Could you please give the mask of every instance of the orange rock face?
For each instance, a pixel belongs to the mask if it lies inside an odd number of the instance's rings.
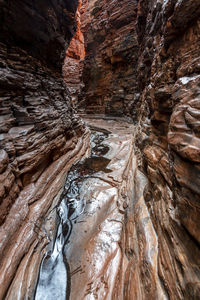
[[[77,104],[78,96],[83,86],[82,81],[82,77],[83,61],[85,57],[85,51],[84,38],[81,27],[83,15],[84,14],[87,3],[82,3],[82,0],[79,0],[79,3],[76,14],[77,27],[76,32],[70,43],[66,53],[66,55],[63,67],[63,73],[64,79],[72,96],[73,102],[75,106]]]
[[[79,3],[76,14],[75,19],[76,17],[76,21],[77,27],[76,32],[71,41],[67,50],[66,55],[68,57],[69,57],[76,59],[80,59],[78,60],[84,59],[85,55],[84,37],[82,32],[81,29],[81,14],[82,4],[82,0],[80,0]]]

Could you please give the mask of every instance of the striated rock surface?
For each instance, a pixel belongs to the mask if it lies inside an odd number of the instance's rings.
[[[84,212],[74,221],[72,232],[69,243],[65,250],[71,273],[71,288],[70,299],[123,299],[124,279],[122,270],[127,264],[127,259],[124,252],[124,230],[127,217],[127,212],[133,204],[134,184],[135,158],[133,154],[133,125],[119,121],[108,120],[108,121],[97,119],[96,120],[86,119],[88,124],[97,130],[105,130],[109,133],[108,137],[104,140],[104,145],[109,146],[109,150],[101,159],[105,158],[109,161],[105,170],[101,170],[100,165],[95,164],[96,173],[84,180],[81,189],[81,197],[86,202]]]
[[[85,39],[85,48],[86,54],[83,71],[83,81],[85,85],[84,92],[84,106],[87,113],[104,113],[114,115],[131,114],[132,106],[137,97],[136,93],[136,66],[138,45],[135,26],[137,13],[137,1],[112,1],[88,1],[88,5],[86,13],[87,23],[83,24]]]
[[[120,276],[124,278],[123,287],[123,293],[119,290],[111,296],[106,294],[100,298],[127,299],[199,299],[200,291],[200,275],[199,260],[200,256],[199,239],[200,196],[199,181],[200,172],[199,165],[200,146],[199,141],[199,106],[200,96],[199,92],[200,82],[199,57],[200,49],[200,1],[146,1],[141,0],[137,3],[108,1],[106,3],[89,1],[88,11],[90,19],[86,33],[86,58],[83,73],[83,77],[85,85],[85,95],[86,111],[90,113],[95,112],[113,114],[126,113],[126,108],[136,122],[135,130],[137,162],[142,172],[146,174],[148,181],[143,180],[143,175],[137,170],[135,174],[135,190],[141,195],[134,199],[133,210],[128,211],[128,216],[126,226],[125,245],[121,247],[126,253],[128,260],[126,267],[119,272]],[[124,43],[127,50],[124,61],[117,51],[126,35],[127,31],[131,41],[137,41],[129,49],[127,39]],[[129,108],[124,91],[133,92],[133,107]],[[116,89],[120,89],[121,97],[117,97],[117,102],[113,101]],[[137,76],[126,76],[130,69],[130,75],[134,70]],[[84,298],[89,299],[89,295]]]
[[[199,1],[183,1],[139,1],[137,26],[138,38],[140,45],[138,67],[138,80],[141,96],[137,106],[138,122],[138,129],[137,144],[140,150],[139,156],[142,160],[142,165],[149,179],[148,187],[146,187],[144,195],[154,228],[157,234],[159,247],[157,272],[165,291],[167,299],[199,299],[200,291],[200,251],[199,242],[200,230],[199,226],[200,210],[200,198],[199,179],[200,173],[199,164],[200,142],[199,117],[200,105],[200,71],[199,67],[200,39],[200,5]],[[147,280],[149,269],[147,263],[142,275]],[[144,296],[148,297],[149,291],[147,286]]]
[[[109,151],[103,156],[110,160],[106,167],[106,171],[98,171],[98,165],[96,165],[97,172],[93,176],[89,176],[83,182],[81,189],[81,196],[85,201],[85,208],[83,212],[74,222],[71,236],[65,251],[70,270],[71,278],[71,288],[70,299],[111,299],[115,300],[130,299],[166,299],[168,298],[158,273],[159,241],[146,203],[143,194],[148,181],[144,174],[138,169],[137,160],[134,150],[134,135],[135,127],[118,119],[117,120],[86,119],[87,123],[97,130],[106,130],[110,133],[103,143],[109,147]]]
[[[82,123],[74,114],[71,102],[71,98],[62,79],[61,68],[67,46],[76,30],[75,14],[77,6],[77,1],[54,1],[1,1],[0,6],[0,154],[0,268],[0,299],[33,299],[33,284],[37,277],[38,263],[41,259],[41,250],[45,242],[45,235],[40,233],[41,225],[48,211],[52,206],[53,199],[62,187],[67,171],[73,162],[85,153],[87,146],[87,131]]]

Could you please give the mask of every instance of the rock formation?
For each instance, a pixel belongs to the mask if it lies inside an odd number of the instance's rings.
[[[199,165],[200,142],[199,135],[200,71],[199,67],[200,39],[200,5],[199,1],[145,1],[139,1],[137,23],[138,40],[140,44],[138,67],[138,84],[140,92],[140,100],[137,106],[139,129],[137,141],[142,159],[142,165],[149,179],[148,186],[144,195],[158,239],[159,250],[158,259],[158,274],[168,299],[198,299],[200,294],[200,276],[199,261],[200,257],[199,238],[200,196],[199,181],[200,170]],[[144,268],[142,276],[148,272],[148,263]],[[148,286],[145,294],[147,298]]]
[[[0,123],[0,148],[0,226],[0,271],[0,299],[5,299],[7,293],[9,299],[31,299],[33,290],[29,280],[31,276],[36,278],[38,266],[31,271],[31,275],[27,279],[26,269],[30,268],[32,259],[33,266],[41,254],[34,259],[35,252],[40,253],[44,241],[39,243],[41,238],[38,232],[41,224],[52,204],[53,199],[61,188],[68,169],[75,159],[84,154],[85,150],[84,134],[85,128],[78,118],[74,115],[71,103],[71,98],[63,82],[61,71],[66,48],[76,30],[75,13],[78,1],[55,1],[36,1],[32,2],[26,1],[0,1],[0,108],[1,112]],[[15,274],[21,288],[17,285],[18,297],[15,288]],[[12,282],[13,286],[10,295],[8,289]],[[29,290],[27,290],[27,282],[29,282]]]
[[[82,194],[85,198],[86,208],[74,226],[67,246],[62,251],[67,258],[71,279],[71,293],[66,296],[70,300],[92,299],[135,300],[158,299],[183,300],[200,299],[200,151],[200,0],[98,0],[62,1],[14,1],[0,2],[0,101],[1,105],[0,128],[0,226],[0,299],[34,299],[40,265],[43,258],[48,256],[49,246],[54,242],[56,227],[56,214],[67,173],[72,165],[88,154],[89,131],[74,111],[73,102],[80,104],[85,113],[132,117],[133,124],[110,121],[86,120],[93,127],[110,133],[106,144],[111,148],[104,158],[111,160],[105,172],[83,180]],[[65,83],[62,78],[63,71]]]
[[[144,189],[144,202],[138,205],[135,199],[135,212],[127,224],[128,241],[132,240],[134,235],[134,243],[128,243],[125,251],[128,255],[130,262],[126,272],[125,299],[161,299],[160,286],[162,290],[164,298],[175,299],[198,299],[200,294],[199,243],[200,234],[198,221],[200,216],[199,205],[200,194],[199,183],[199,155],[200,151],[199,136],[199,95],[200,73],[199,67],[200,39],[200,5],[199,1],[152,1],[143,0],[135,2],[115,1],[90,1],[88,8],[91,20],[85,40],[86,56],[83,72],[83,77],[85,84],[85,100],[86,112],[95,113],[120,114],[131,114],[136,126],[135,130],[136,136],[135,150],[137,154],[138,167],[145,173],[148,179],[148,184]],[[146,237],[144,222],[150,222],[152,235],[159,247],[153,263],[146,253],[150,251],[155,251],[155,242],[149,243]],[[127,98],[126,93],[134,94]],[[144,247],[147,252],[141,252]]]

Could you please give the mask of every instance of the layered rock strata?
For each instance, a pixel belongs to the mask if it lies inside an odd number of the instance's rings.
[[[113,1],[88,1],[87,10],[85,14],[87,21],[83,26],[85,39],[85,46],[86,54],[83,71],[83,80],[84,86],[83,96],[85,100],[84,107],[87,113],[104,113],[112,115],[116,115],[131,114],[133,104],[137,99],[136,88],[137,75],[136,68],[137,54],[138,46],[135,26],[137,13],[137,1]]]
[[[0,107],[1,114],[0,119],[0,199],[0,254],[0,274],[0,298],[4,300],[7,294],[7,299],[32,299],[33,290],[31,284],[31,276],[36,276],[38,265],[37,263],[41,258],[39,253],[45,243],[40,228],[55,196],[61,188],[66,173],[72,162],[82,156],[86,150],[87,132],[83,124],[74,114],[70,96],[63,81],[61,71],[66,48],[76,30],[75,13],[78,1],[54,1],[35,1],[31,3],[27,1],[5,1],[0,4]],[[25,274],[26,269],[30,269],[30,276]],[[11,288],[18,282],[17,288]],[[13,292],[8,291],[9,286]],[[30,293],[27,286],[31,289]]]
[[[200,259],[199,237],[200,199],[199,179],[200,173],[199,165],[200,141],[199,118],[200,104],[200,95],[199,91],[200,83],[199,55],[200,51],[200,5],[199,1],[139,1],[137,27],[138,39],[140,46],[138,68],[138,80],[141,96],[137,107],[138,121],[138,133],[137,142],[142,162],[142,167],[148,176],[149,182],[144,195],[158,239],[159,251],[157,272],[165,291],[167,299],[199,299],[200,289],[200,271],[199,267]],[[147,279],[146,275],[150,272],[147,261],[141,271],[141,278]],[[144,297],[148,297],[150,291],[152,291],[151,282],[147,282]]]
[[[117,114],[130,114],[137,123],[135,127],[111,121],[107,123],[95,120],[92,125],[112,131],[107,143],[113,150],[108,153],[110,173],[102,174],[97,178],[89,179],[84,183],[83,194],[86,200],[86,209],[74,228],[68,248],[67,256],[71,269],[71,299],[181,299],[199,299],[200,292],[199,199],[199,128],[200,72],[199,68],[200,38],[200,5],[198,0],[167,0],[109,1],[89,1],[81,31],[86,35],[86,57],[84,69],[85,97],[86,112]],[[33,299],[41,260],[47,244],[52,240],[55,221],[55,211],[68,168],[87,152],[88,133],[78,119],[74,118],[70,98],[61,79],[61,65],[60,52],[64,53],[63,36],[69,40],[75,30],[74,25],[75,3],[70,1],[64,3],[55,1],[42,4],[36,1],[33,6],[25,2],[18,4],[14,1],[0,4],[1,40],[0,62],[2,70],[0,79],[1,89],[1,150],[0,154],[1,202],[1,225],[0,299]],[[67,54],[74,58],[75,50]],[[73,42],[79,45],[79,37]],[[80,47],[72,44],[72,50]],[[27,27],[22,25],[25,17]]]
[[[159,241],[146,203],[143,194],[148,181],[144,174],[138,169],[137,158],[134,151],[134,135],[135,127],[118,119],[117,121],[112,120],[90,119],[86,119],[87,123],[97,130],[106,130],[110,133],[103,143],[109,147],[109,151],[103,156],[111,161],[106,167],[106,171],[99,171],[85,179],[81,190],[81,196],[86,202],[85,210],[74,223],[70,241],[65,251],[71,272],[71,290],[70,299],[111,299],[115,300],[130,299],[167,299],[166,293],[158,273]]]
[[[200,147],[199,140],[199,82],[200,76],[199,63],[200,43],[199,45],[200,28],[199,24],[200,8],[199,1],[137,1],[137,7],[133,8],[134,3],[122,2],[97,2],[90,1],[88,10],[91,22],[88,27],[86,38],[86,63],[83,71],[85,86],[86,112],[117,114],[121,112],[125,113],[127,109],[137,123],[136,130],[136,145],[135,149],[139,166],[148,178],[148,183],[144,190],[144,198],[147,206],[144,210],[144,214],[151,223],[152,231],[155,235],[155,242],[152,251],[157,242],[157,259],[144,258],[133,242],[129,245],[130,251],[129,273],[125,273],[127,277],[125,299],[145,299],[151,295],[152,299],[160,299],[161,295],[155,278],[158,278],[162,289],[162,297],[172,299],[198,299],[200,290],[199,247],[199,154]],[[135,211],[133,218],[135,224],[128,227],[127,231],[131,231],[140,250],[151,251],[141,236],[145,235],[145,230],[140,228],[137,224],[141,215],[140,206]],[[131,39],[137,41],[129,49],[127,39],[124,44],[127,49],[126,56],[131,58],[128,65],[114,54],[118,46],[116,40],[123,42],[127,28]],[[122,90],[125,85],[127,91],[133,91],[131,98],[135,100],[132,110],[126,101],[126,95]],[[117,89],[121,90],[121,99],[114,105],[113,99]],[[131,72],[137,68],[137,81],[132,76],[128,77],[126,73],[130,66]],[[120,22],[125,16],[128,24],[124,24]],[[129,19],[130,13],[133,18],[134,9],[136,14],[133,19]],[[137,24],[134,31],[134,18]],[[131,5],[131,10],[127,9],[127,5]],[[111,22],[116,16],[116,23]],[[119,39],[115,39],[115,33]],[[130,30],[131,23],[133,31]]]

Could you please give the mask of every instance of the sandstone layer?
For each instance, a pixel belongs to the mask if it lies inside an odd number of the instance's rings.
[[[5,299],[6,295],[10,299],[30,299],[34,296],[27,290],[27,286],[31,288],[30,279],[31,275],[37,277],[38,260],[41,254],[39,250],[37,256],[34,252],[43,247],[43,239],[39,232],[41,224],[52,204],[53,199],[61,188],[66,173],[72,162],[83,155],[87,147],[87,131],[81,121],[74,114],[69,93],[63,81],[61,70],[66,48],[76,30],[75,14],[78,1],[54,1],[36,1],[32,2],[26,1],[1,1],[0,8],[0,122],[0,216],[0,268],[1,272],[0,285],[0,299]],[[18,285],[16,289],[19,293],[12,289],[12,293],[8,292],[8,288],[14,285],[18,279]],[[30,270],[30,276],[24,275],[26,268]]]

